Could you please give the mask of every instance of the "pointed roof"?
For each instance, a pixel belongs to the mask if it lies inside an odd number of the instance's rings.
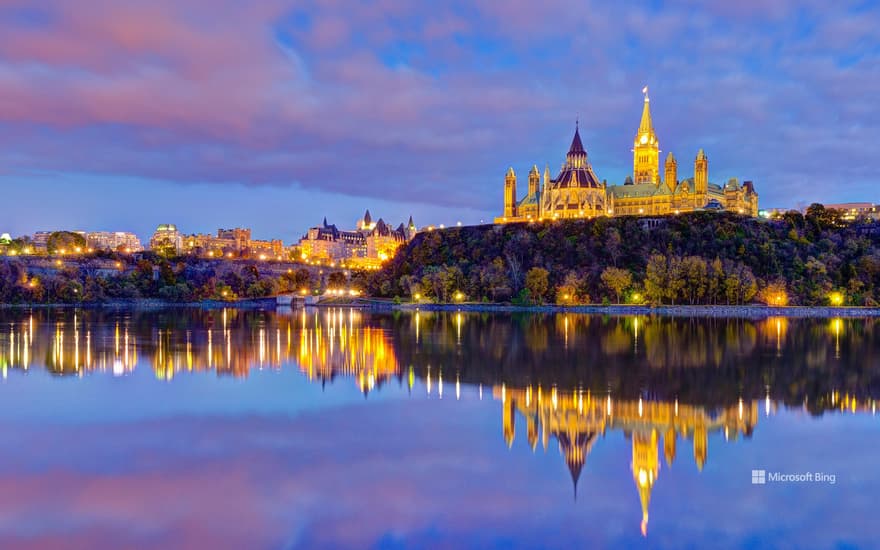
[[[669,162],[676,162],[676,160],[672,152],[670,151],[667,156],[666,161]]]
[[[639,129],[639,134],[648,134],[653,133],[652,119],[649,106],[650,102],[647,91],[647,87],[645,87],[643,91],[645,93],[643,109]]]
[[[326,216],[325,216],[323,220],[323,225],[324,227],[328,227],[328,224]]]
[[[700,148],[697,154],[697,160],[706,160],[707,158],[706,153],[705,155],[704,149]]]
[[[530,171],[530,175],[533,174],[539,174],[539,171],[537,165],[535,164]]]
[[[364,216],[363,220],[364,224],[370,224],[372,221],[370,213],[368,209],[367,209]]]
[[[556,435],[560,446],[560,450],[568,467],[572,479],[575,501],[577,497],[577,484],[587,457],[595,440],[596,432],[587,433],[581,432],[571,434],[563,432]]]
[[[578,155],[586,155],[586,152],[583,146],[581,138],[579,134],[579,124],[580,123],[576,122],[576,130],[567,156]]]
[[[510,166],[506,174],[507,177],[515,177],[515,173],[513,168],[514,167]]]
[[[409,218],[408,222],[407,227],[413,228],[415,227],[412,215],[410,215]]]

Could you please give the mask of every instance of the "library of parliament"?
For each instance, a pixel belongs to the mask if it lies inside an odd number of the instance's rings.
[[[735,177],[720,185],[709,181],[708,157],[701,148],[696,155],[692,177],[679,179],[677,160],[671,152],[666,156],[662,174],[659,168],[660,151],[658,138],[653,127],[648,94],[644,88],[644,104],[640,124],[634,139],[632,176],[628,176],[622,185],[610,185],[597,177],[589,161],[577,127],[565,162],[556,178],[551,178],[548,166],[542,177],[536,165],[529,171],[527,192],[524,198],[517,199],[517,178],[513,168],[508,169],[504,183],[504,215],[495,219],[496,224],[546,219],[575,218],[590,218],[600,216],[659,216],[700,210],[727,211],[752,216],[758,216],[758,195],[751,180],[740,183]]]

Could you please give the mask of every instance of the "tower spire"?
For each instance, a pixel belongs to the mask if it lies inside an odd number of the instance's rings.
[[[650,101],[648,94],[648,87],[646,86],[641,90],[644,94],[644,100],[643,111],[639,128],[639,134],[649,134],[653,133],[653,129],[649,103]]]

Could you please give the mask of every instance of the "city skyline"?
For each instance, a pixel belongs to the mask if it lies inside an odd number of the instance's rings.
[[[555,165],[577,117],[591,161],[601,178],[619,185],[631,168],[630,143],[641,89],[649,84],[657,111],[653,118],[665,152],[709,149],[719,181],[734,176],[755,180],[764,207],[796,207],[798,203],[875,201],[870,153],[878,122],[871,100],[880,92],[880,79],[868,77],[880,60],[874,32],[880,13],[875,2],[828,6],[818,3],[656,4],[645,7],[571,4],[558,0],[538,11],[526,4],[501,9],[494,3],[425,5],[388,2],[376,7],[342,1],[333,6],[270,1],[256,7],[225,3],[208,9],[199,1],[72,5],[47,0],[35,3],[13,2],[0,9],[0,143],[0,185],[13,209],[0,229],[13,235],[58,228],[133,231],[143,239],[160,223],[175,223],[192,232],[226,226],[251,226],[257,236],[294,240],[325,216],[332,220],[356,219],[366,207],[396,221],[412,216],[422,224],[490,222],[497,212],[504,172],[512,159],[529,159],[514,167],[524,174],[533,161]]]

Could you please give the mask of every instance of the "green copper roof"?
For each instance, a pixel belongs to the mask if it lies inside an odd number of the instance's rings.
[[[644,184],[608,186],[608,191],[616,198],[642,198],[656,196],[661,196],[671,194],[668,188],[664,183],[658,186],[652,183],[644,183]]]

